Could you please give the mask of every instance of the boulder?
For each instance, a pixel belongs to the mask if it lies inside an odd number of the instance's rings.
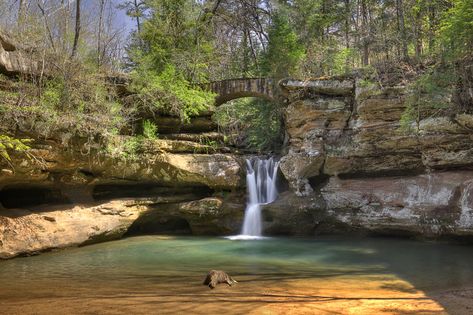
[[[18,44],[9,36],[4,32],[0,31],[0,73],[9,74],[30,74],[28,75],[39,73],[40,66],[38,62],[34,61],[34,58],[32,58],[31,53],[26,51],[25,47]]]
[[[173,204],[156,204],[150,205],[147,211],[130,227],[129,234],[181,234],[204,235],[228,235],[237,234],[242,225],[244,213],[244,199],[237,195],[230,195],[223,197],[213,196],[191,201]]]
[[[321,196],[313,193],[307,194],[303,197],[297,196],[289,191],[280,194],[275,202],[262,206],[263,228],[265,234],[272,235],[292,235],[305,236],[314,234],[316,228],[325,216],[325,205]]]
[[[0,258],[10,258],[20,255],[30,255],[49,250],[82,245],[121,238],[133,223],[147,207],[127,200],[116,200],[109,202],[92,206],[76,205],[71,205],[55,207],[39,212],[34,212],[24,209],[3,209],[0,214]]]
[[[308,182],[308,178],[320,175],[321,168],[324,162],[325,157],[323,153],[319,152],[311,154],[304,152],[299,153],[290,153],[281,158],[280,167],[282,173],[296,193],[297,195],[304,196],[309,195],[312,191],[312,189]]]

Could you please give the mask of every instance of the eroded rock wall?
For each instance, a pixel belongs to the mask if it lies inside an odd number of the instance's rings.
[[[281,201],[267,209],[267,217],[272,218],[284,204],[290,209],[292,204],[298,204],[297,208],[290,211],[299,212],[301,207],[307,210],[313,223],[304,229],[311,233],[353,230],[392,234],[420,235],[429,237],[473,235],[471,186],[473,179],[473,115],[455,114],[443,117],[427,118],[412,126],[413,130],[407,131],[401,127],[400,121],[407,105],[408,88],[401,86],[374,88],[361,80],[344,78],[315,81],[289,81],[282,84],[289,102],[285,115],[288,140],[287,154],[281,158],[281,170],[291,186],[291,192],[281,196]],[[275,223],[267,222],[267,227],[270,231]],[[299,202],[294,202],[294,196],[299,196]]]
[[[36,139],[28,153],[11,153],[11,162],[0,158],[0,258],[9,258],[21,255],[29,255],[54,249],[88,244],[120,238],[125,235],[154,234],[228,235],[237,233],[243,220],[244,200],[244,174],[242,157],[231,153],[219,153],[216,149],[193,141],[156,139],[143,142],[135,157],[127,159],[113,158],[94,149],[87,152],[77,150],[83,146],[62,145],[59,140],[50,139],[46,140]],[[127,137],[118,137],[117,142],[128,141]]]

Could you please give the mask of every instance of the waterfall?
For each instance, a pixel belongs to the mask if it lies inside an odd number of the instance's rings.
[[[229,237],[231,239],[255,239],[262,236],[261,211],[261,205],[271,203],[276,199],[278,194],[276,185],[277,181],[277,174],[279,162],[271,158],[265,160],[257,158],[246,160],[247,170],[247,174],[246,178],[248,198],[242,231],[241,235]]]

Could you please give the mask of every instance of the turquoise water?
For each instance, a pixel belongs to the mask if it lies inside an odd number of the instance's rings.
[[[199,285],[209,269],[223,269],[236,278],[244,281],[327,278],[341,276],[365,277],[371,275],[393,275],[410,283],[416,288],[422,290],[432,290],[471,286],[473,282],[473,252],[471,246],[441,244],[389,239],[297,239],[273,238],[257,241],[233,241],[222,238],[176,237],[168,238],[156,236],[144,236],[79,248],[63,250],[32,257],[19,258],[0,262],[0,281],[9,285],[0,287],[0,300],[13,296],[19,292],[24,296],[38,294],[44,286],[72,286],[84,288],[100,286],[137,288],[170,281],[181,284]]]

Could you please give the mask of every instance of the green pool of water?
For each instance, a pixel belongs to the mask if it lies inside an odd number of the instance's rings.
[[[418,242],[406,240],[382,239],[336,239],[332,238],[304,239],[273,238],[256,241],[233,241],[222,238],[174,237],[145,236],[130,238],[112,242],[42,254],[38,256],[12,259],[0,262],[0,278],[2,283],[9,283],[0,289],[0,299],[20,292],[24,295],[39,293],[44,285],[59,286],[73,285],[77,287],[110,286],[134,288],[171,281],[175,283],[199,283],[209,269],[223,269],[236,278],[242,277],[267,280],[327,278],[341,276],[365,277],[371,275],[393,275],[410,283],[419,290],[446,289],[473,285],[473,252],[471,246]]]

